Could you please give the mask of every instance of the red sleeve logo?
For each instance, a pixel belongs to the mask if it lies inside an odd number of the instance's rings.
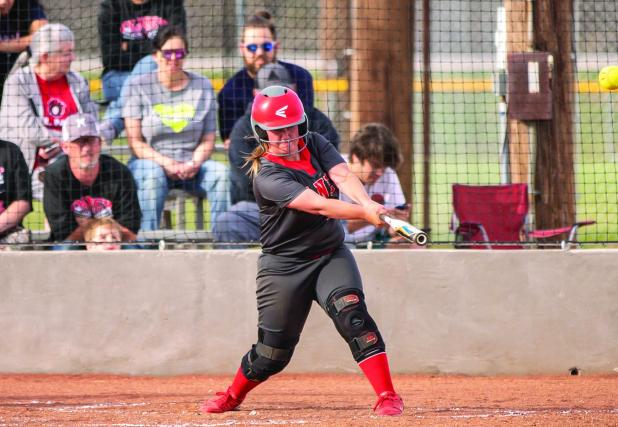
[[[327,175],[324,175],[313,183],[313,187],[314,187],[317,193],[326,198],[334,197],[337,191],[336,186],[332,183]]]

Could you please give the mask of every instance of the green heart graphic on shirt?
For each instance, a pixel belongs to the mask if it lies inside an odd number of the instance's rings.
[[[172,105],[160,104],[154,105],[153,110],[160,118],[163,124],[171,128],[176,133],[181,132],[189,123],[195,114],[195,106],[185,103]]]

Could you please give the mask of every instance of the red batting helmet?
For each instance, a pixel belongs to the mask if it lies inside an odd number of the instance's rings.
[[[251,118],[252,131],[258,140],[268,142],[268,137],[266,131],[287,128],[295,125],[299,125],[299,134],[301,138],[307,134],[308,122],[303,105],[298,96],[292,89],[285,87],[276,85],[265,88],[256,95],[252,105]]]

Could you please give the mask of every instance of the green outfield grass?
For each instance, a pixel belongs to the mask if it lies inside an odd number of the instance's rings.
[[[451,241],[455,238],[449,229],[452,211],[452,198],[451,187],[453,183],[476,184],[500,184],[497,98],[493,93],[432,93],[432,139],[430,215],[433,241]],[[616,165],[616,146],[614,141],[618,119],[612,108],[616,101],[610,93],[583,93],[578,96],[577,111],[575,159],[576,206],[578,220],[590,219],[598,221],[596,225],[585,227],[579,231],[579,240],[589,242],[618,240],[618,173]],[[422,142],[420,104],[418,99],[415,111],[416,146],[415,187],[413,205],[413,219],[419,226],[423,217],[422,194],[422,168],[420,147]]]

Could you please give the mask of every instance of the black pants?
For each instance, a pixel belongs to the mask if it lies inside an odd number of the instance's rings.
[[[316,259],[304,259],[285,257],[269,254],[263,254],[259,257],[258,264],[257,284],[258,326],[265,331],[278,334],[292,340],[299,337],[308,315],[313,301],[317,301],[322,308],[326,310],[327,298],[335,291],[352,288],[362,290],[362,283],[360,274],[354,258],[349,249],[342,245],[333,252]]]

